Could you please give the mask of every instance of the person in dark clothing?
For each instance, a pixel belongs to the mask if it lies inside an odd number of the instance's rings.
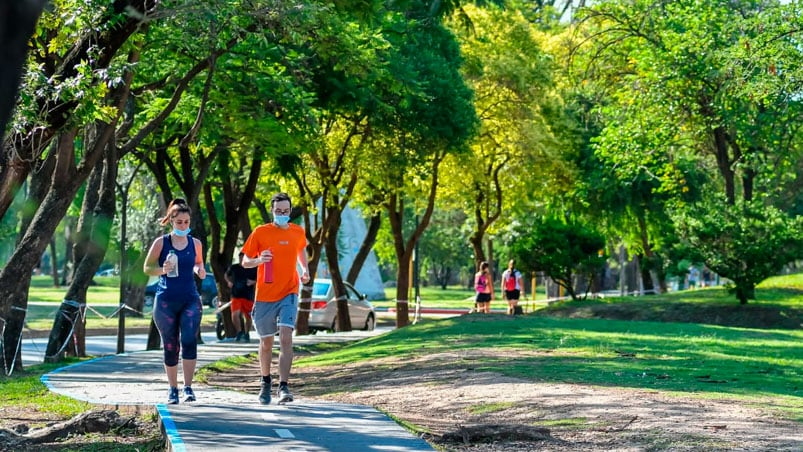
[[[250,342],[250,332],[252,328],[252,319],[251,314],[254,304],[255,287],[257,275],[257,268],[244,268],[242,264],[244,253],[240,252],[238,263],[231,265],[224,276],[228,286],[231,290],[231,306],[230,304],[231,317],[236,333],[236,342]],[[244,317],[244,325],[241,317]]]

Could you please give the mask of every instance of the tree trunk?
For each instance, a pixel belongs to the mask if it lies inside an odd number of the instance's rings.
[[[59,136],[56,167],[53,177],[52,188],[39,206],[26,233],[16,247],[8,263],[0,272],[0,317],[10,319],[3,334],[3,355],[6,366],[14,364],[24,321],[24,313],[27,309],[27,296],[31,275],[53,233],[72,202],[79,187],[88,176],[89,171],[102,153],[96,148],[89,148],[85,150],[82,163],[77,169],[74,165],[76,159],[74,149],[75,131],[74,129]]]
[[[59,283],[60,286],[65,286],[71,278],[72,273],[73,247],[73,238],[76,218],[72,216],[66,216],[62,220],[64,224],[64,257],[62,265],[60,282]]]
[[[45,2],[41,0],[6,0],[0,5],[0,46],[3,62],[0,66],[0,143],[5,143],[5,132],[12,116],[17,97],[20,80],[28,53],[28,44]],[[15,196],[16,192],[30,172],[29,160],[17,158],[14,146],[3,146],[0,168],[0,218],[4,217]]]
[[[469,237],[469,241],[471,245],[474,254],[475,268],[479,270],[479,264],[486,260],[485,252],[482,244],[483,240],[483,236],[476,232]]]
[[[57,251],[55,238],[51,237],[50,243],[49,248],[50,246],[51,262],[51,274],[53,281],[54,287],[59,287],[59,282],[57,261]]]
[[[19,228],[18,243],[28,229],[33,218],[36,213],[35,207],[40,205],[50,189],[56,162],[56,143],[53,143],[47,157],[38,162],[38,166],[29,179],[28,190],[26,198],[26,203],[28,207],[23,209],[19,224]]]
[[[396,289],[396,327],[399,328],[409,325],[409,310],[410,288],[410,270],[411,255],[406,256],[397,256],[397,271],[396,278],[397,282]]]
[[[731,166],[731,162],[726,131],[722,127],[718,127],[713,131],[714,139],[714,145],[717,164],[725,185],[725,192],[728,205],[735,205],[735,177],[733,168]]]
[[[232,263],[237,243],[240,237],[247,238],[250,234],[251,229],[248,211],[254,200],[262,162],[255,148],[250,165],[244,158],[240,159],[237,173],[224,172],[221,176],[222,180],[221,186],[225,224],[225,233],[219,220],[220,216],[217,211],[212,186],[208,183],[204,183],[204,205],[210,225],[210,255],[209,260],[218,288],[218,297],[219,303],[224,304],[231,300],[230,290],[224,282],[224,274]],[[222,313],[227,337],[233,337],[235,332],[229,309]],[[218,163],[228,166],[229,152],[223,151],[218,154]],[[249,172],[245,186],[241,189],[241,182],[243,173],[247,168]]]
[[[640,273],[641,281],[643,289],[643,294],[655,294],[655,288],[653,284],[652,273],[653,275],[651,261],[649,258],[645,258],[644,255],[638,254],[637,256],[641,269]]]
[[[88,178],[77,229],[73,255],[73,272],[65,297],[65,301],[73,301],[85,306],[87,290],[106,253],[116,207],[115,193],[117,173],[117,162],[116,152],[113,146],[107,146],[104,159],[98,162]],[[82,357],[86,355],[85,338],[85,317],[81,315],[74,327],[74,347],[67,347],[68,354]],[[61,348],[62,343],[54,344],[48,342],[48,351]],[[58,334],[52,330],[50,338],[59,338]],[[54,330],[58,327],[54,322]]]
[[[327,236],[325,246],[327,262],[336,300],[337,311],[336,320],[337,320],[336,331],[352,331],[347,295],[339,265],[338,238],[338,232],[341,222],[341,213],[339,205],[327,207],[331,227],[330,232]]]
[[[308,245],[307,246],[308,264],[311,277],[313,281],[317,274],[317,270],[328,235],[332,230],[330,223],[331,221],[324,206],[320,209],[320,217],[310,215],[309,206],[314,206],[317,199],[309,190],[300,177],[294,173],[293,177],[297,184],[299,191],[304,202],[302,208]],[[312,285],[308,290],[306,286],[302,288],[302,294],[299,306],[299,313],[296,324],[296,335],[309,335],[309,315],[311,308]],[[324,194],[319,198],[325,198]]]
[[[397,306],[396,325],[398,329],[409,324],[409,309],[410,265],[416,243],[428,226],[433,213],[439,178],[439,166],[446,154],[442,152],[437,152],[432,158],[430,171],[431,177],[425,213],[420,217],[420,221],[410,235],[409,239],[405,241],[404,234],[404,218],[405,208],[404,195],[395,191],[389,195],[386,205],[390,225],[393,236],[394,248],[397,260]],[[404,179],[400,176],[399,181]]]
[[[355,284],[361,270],[375,243],[381,224],[381,213],[377,213],[371,216],[367,232],[359,249],[355,256],[346,278],[346,281],[353,285]]]
[[[746,305],[749,299],[755,299],[755,285],[756,284],[742,281],[736,281],[735,284],[735,294],[741,305]]]
[[[668,289],[666,283],[665,273],[658,261],[658,257],[655,253],[649,239],[647,227],[643,211],[638,217],[638,221],[641,243],[646,259],[643,261],[646,263],[645,268],[646,272],[642,272],[645,288],[654,289],[653,277],[658,283],[660,293],[667,293]],[[649,281],[645,278],[650,277]]]
[[[51,363],[59,362],[64,359],[67,349],[70,348],[70,339],[74,337],[76,324],[83,322],[81,321],[84,311],[82,304],[77,301],[64,299],[61,304],[54,319],[45,352],[44,362]],[[72,348],[74,356],[76,354],[74,348]]]

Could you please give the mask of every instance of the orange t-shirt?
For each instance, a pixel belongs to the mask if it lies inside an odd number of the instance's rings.
[[[263,250],[270,249],[272,253],[273,271],[273,283],[265,283],[263,276],[263,265],[258,265],[255,300],[259,302],[276,302],[290,294],[299,292],[298,256],[306,247],[306,236],[303,227],[290,222],[287,229],[282,229],[271,222],[257,227],[248,238],[242,249],[243,254],[255,259]]]

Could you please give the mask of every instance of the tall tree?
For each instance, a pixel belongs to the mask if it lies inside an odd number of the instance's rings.
[[[394,237],[394,246],[397,262],[397,327],[406,326],[409,322],[408,310],[410,276],[409,267],[416,244],[429,223],[433,212],[440,179],[441,164],[449,153],[463,152],[467,141],[476,129],[477,119],[472,102],[472,95],[459,72],[461,58],[453,35],[438,23],[406,22],[407,32],[401,42],[394,42],[397,53],[391,62],[406,69],[397,69],[394,73],[407,75],[400,79],[409,87],[399,99],[397,105],[406,107],[395,110],[384,123],[395,125],[396,132],[376,137],[374,147],[382,151],[371,156],[374,161],[371,183],[382,196]],[[406,206],[410,203],[415,206],[414,210],[419,216],[419,223],[410,231],[405,229]]]
[[[634,0],[626,2],[604,2],[588,8],[586,19],[579,31],[584,44],[578,46],[577,61],[586,61],[579,72],[587,83],[595,83],[611,101],[604,134],[619,140],[606,140],[600,151],[644,173],[660,184],[656,190],[666,189],[667,184],[682,184],[689,174],[678,174],[676,165],[654,165],[661,161],[694,160],[700,173],[714,174],[705,190],[721,192],[723,197],[706,197],[708,206],[702,213],[723,210],[760,201],[770,209],[791,180],[801,154],[800,129],[787,124],[799,124],[803,113],[801,99],[801,33],[800,5],[796,3],[738,1],[725,4],[713,1],[680,1],[668,3]],[[642,124],[649,124],[656,132],[641,135],[635,142],[621,138],[634,135]],[[734,279],[744,276],[721,267],[721,275]],[[679,220],[690,205],[682,202],[676,205]],[[768,251],[767,256],[783,254],[778,251]],[[776,218],[767,211],[763,218]],[[785,228],[794,220],[787,217]]]
[[[7,264],[1,271],[0,317],[6,320],[3,338],[3,363],[7,374],[20,366],[17,356],[31,274],[57,225],[78,189],[112,140],[115,126],[128,96],[127,88],[123,82],[121,89],[107,91],[106,79],[98,76],[108,69],[118,51],[133,33],[139,29],[141,18],[155,8],[156,1],[120,1],[94,8],[91,18],[67,7],[48,12],[47,20],[43,20],[33,40],[37,50],[32,53],[31,72],[42,76],[27,78],[21,89],[32,102],[18,106],[13,133],[4,139],[0,167],[0,215],[4,216],[21,182],[46,159],[45,149],[54,137],[59,136],[59,144],[54,149],[56,159],[50,189]],[[90,142],[83,142],[76,151],[75,138],[79,125],[92,122],[100,123],[98,135]],[[75,19],[92,26],[84,30],[61,26]],[[123,76],[124,70],[115,70],[107,74]]]
[[[475,92],[474,103],[480,122],[480,129],[471,143],[471,153],[455,159],[450,166],[451,174],[447,198],[456,207],[470,206],[473,231],[469,238],[476,263],[487,260],[484,247],[487,232],[509,207],[526,191],[532,189],[531,181],[536,180],[555,166],[550,155],[558,147],[544,115],[544,109],[552,95],[552,60],[543,52],[535,29],[520,12],[492,7],[481,9],[467,5],[463,9],[473,25],[469,30],[457,23],[454,28],[460,32],[461,49],[466,61],[463,72],[468,84]]]

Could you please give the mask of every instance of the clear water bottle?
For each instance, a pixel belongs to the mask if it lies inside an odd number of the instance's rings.
[[[170,250],[168,255],[166,258],[166,262],[172,262],[171,270],[167,273],[166,277],[178,277],[179,273],[178,272],[178,258],[174,250]]]

